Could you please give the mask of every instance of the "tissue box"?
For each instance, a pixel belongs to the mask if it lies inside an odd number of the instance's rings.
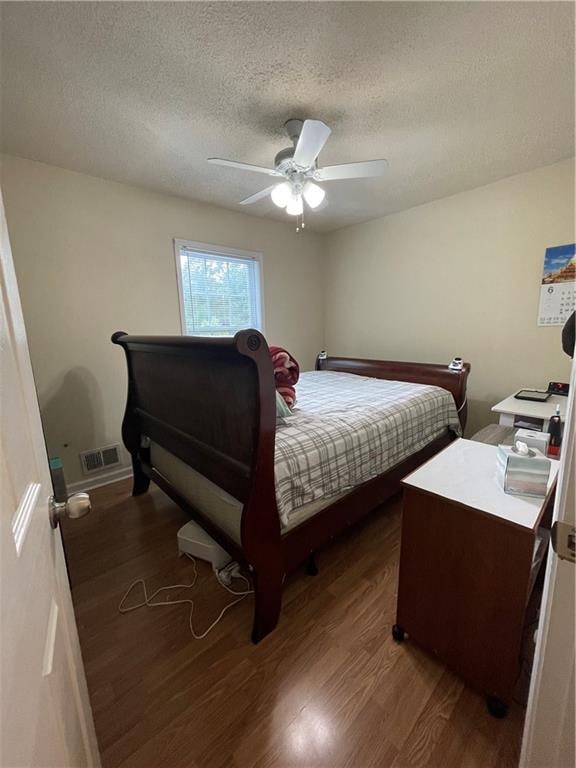
[[[516,433],[515,432],[514,442],[519,441],[517,440],[524,442],[527,446],[538,450],[545,456],[547,455],[550,441],[550,434],[547,432],[542,432],[526,429],[518,429]]]
[[[498,472],[505,492],[510,494],[532,496],[541,498],[546,497],[548,482],[552,463],[536,449],[530,448],[528,455],[519,455],[514,446],[499,445],[497,450]]]

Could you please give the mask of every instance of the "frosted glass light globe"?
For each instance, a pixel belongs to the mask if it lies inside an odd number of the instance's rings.
[[[289,183],[283,182],[274,187],[271,193],[271,198],[274,204],[279,207],[282,208],[286,207],[290,199],[291,195],[291,189]]]
[[[309,181],[304,186],[303,194],[306,202],[313,210],[321,204],[325,197],[325,191],[319,186]]]
[[[291,215],[295,216],[302,215],[303,211],[303,201],[301,195],[293,195],[288,202],[286,208],[286,212]]]

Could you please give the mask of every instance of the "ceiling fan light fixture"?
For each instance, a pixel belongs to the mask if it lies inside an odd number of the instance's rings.
[[[298,216],[302,215],[303,211],[303,200],[301,194],[293,194],[289,200],[286,207],[286,211],[289,215]]]
[[[289,201],[292,193],[290,185],[286,182],[283,182],[274,187],[271,193],[271,199],[275,205],[281,208],[285,208]]]
[[[274,167],[266,167],[215,157],[207,159],[212,164],[274,177],[274,181],[268,186],[240,201],[239,205],[252,205],[270,197],[276,206],[285,210],[288,215],[297,217],[297,231],[301,231],[305,225],[303,219],[305,205],[312,210],[318,209],[325,200],[325,189],[314,182],[322,184],[353,179],[362,179],[379,177],[385,174],[387,163],[384,159],[371,160],[318,167],[318,158],[331,133],[330,128],[321,121],[312,119],[290,119],[285,124],[285,128],[292,145],[279,151],[274,158]]]
[[[305,184],[303,191],[303,195],[306,202],[312,209],[317,208],[323,201],[325,197],[325,191],[318,185],[310,181]]]

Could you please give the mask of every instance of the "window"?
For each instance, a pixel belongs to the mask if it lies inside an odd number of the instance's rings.
[[[260,254],[180,240],[175,240],[175,250],[180,298],[182,332],[186,335],[215,336],[232,336],[239,330],[247,328],[262,330],[261,299]]]

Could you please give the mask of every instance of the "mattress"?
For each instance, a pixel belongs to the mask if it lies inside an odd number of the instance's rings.
[[[278,421],[276,435],[275,470],[277,504],[282,532],[285,533],[331,504],[357,486],[382,474],[451,429],[460,435],[460,425],[453,397],[447,390],[434,386],[382,380],[337,372],[315,371],[301,374],[297,387],[297,404],[291,416]],[[242,503],[157,444],[151,443],[151,463],[195,506],[206,514],[239,543]]]
[[[150,445],[152,465],[197,509],[202,512],[237,543],[241,546],[241,518],[243,506],[241,502],[177,457],[159,445],[151,441]],[[287,524],[282,524],[281,529],[282,535],[334,502],[339,497],[332,497],[308,503],[296,510]]]
[[[292,415],[278,424],[276,432],[275,471],[277,504],[282,523],[286,526],[302,506],[322,499],[330,499],[382,474],[451,429],[460,435],[458,414],[452,394],[440,387],[377,379],[339,372],[315,371],[302,374],[297,386],[297,405]]]

